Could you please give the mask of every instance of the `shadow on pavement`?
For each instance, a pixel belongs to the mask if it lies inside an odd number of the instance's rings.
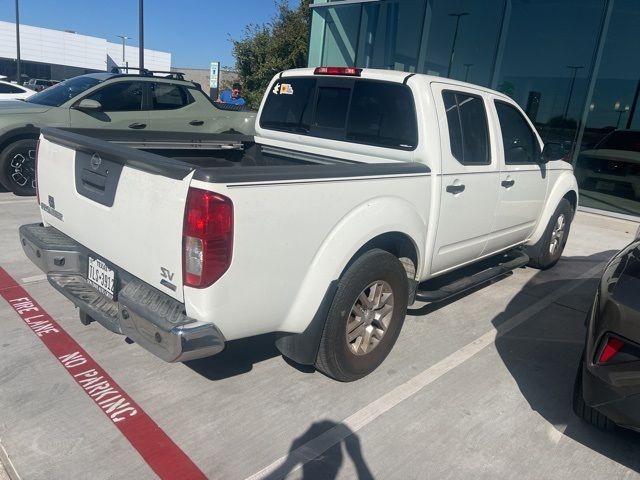
[[[601,431],[587,424],[574,415],[571,405],[573,385],[586,335],[584,321],[599,282],[599,277],[589,280],[510,331],[497,338],[495,344],[500,356],[530,407],[566,436],[630,469],[640,472],[640,434],[619,428],[614,434]],[[521,311],[523,302],[533,303],[531,297],[536,300],[571,285],[579,276],[599,263],[607,261],[615,252],[601,252],[590,257],[576,257],[564,258],[554,269],[538,272],[513,299],[502,313],[492,320],[499,332],[501,324]]]
[[[283,465],[266,477],[270,480],[282,479],[291,473],[302,463],[302,480],[332,480],[336,478],[343,462],[344,456],[343,449],[354,464],[358,480],[370,479],[374,478],[366,463],[362,453],[359,437],[345,425],[326,420],[312,424],[308,430],[292,442],[288,456]],[[310,450],[314,448],[312,443],[310,447],[305,444],[321,439],[325,434],[330,436],[333,434],[343,439],[312,460],[306,461]]]
[[[222,352],[214,356],[185,362],[184,364],[199,374],[210,380],[219,380],[243,374],[251,371],[254,364],[281,355],[275,346],[275,333],[271,333],[228,342]]]

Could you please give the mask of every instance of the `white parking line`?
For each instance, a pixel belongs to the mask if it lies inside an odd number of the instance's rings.
[[[11,460],[8,455],[8,454],[1,441],[0,442],[0,479],[2,476],[2,471],[3,467],[10,480],[22,480]]]
[[[356,412],[332,428],[286,455],[281,457],[258,472],[250,476],[247,480],[269,479],[273,480],[281,478],[321,455],[327,450],[372,422],[377,418],[471,358],[488,346],[494,343],[496,339],[516,328],[560,298],[578,287],[601,272],[604,264],[599,264],[578,277],[564,288],[559,289],[533,304],[501,324],[450,355]]]
[[[0,200],[0,205],[20,204],[27,203],[32,203],[37,206],[36,199],[34,198],[29,198],[27,199],[20,199],[4,200]]]
[[[34,283],[42,281],[47,280],[47,278],[46,274],[40,274],[42,275],[38,275],[22,278],[20,283],[25,284]]]

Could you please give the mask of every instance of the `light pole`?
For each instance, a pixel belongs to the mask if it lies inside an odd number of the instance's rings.
[[[471,14],[467,12],[463,12],[461,13],[450,13],[449,16],[456,17],[456,22],[450,56],[447,73],[447,78],[450,78],[451,70],[455,52],[455,47],[458,33],[460,18]]]
[[[20,23],[19,18],[19,0],[15,0],[16,20],[16,43],[17,51],[16,49],[17,57],[17,67],[16,80],[18,84],[21,84],[21,69],[20,46],[20,36],[19,27]]]
[[[468,64],[463,64],[463,65],[465,68],[465,74],[464,81],[467,82],[468,78],[469,71],[470,67],[474,65],[475,64],[470,63]]]
[[[577,71],[584,68],[583,66],[572,66],[570,65],[566,67],[572,70],[572,76],[567,100],[566,104],[563,118],[566,120],[567,119],[568,111],[570,104],[571,99],[575,82]]]
[[[121,38],[122,42],[122,63],[123,67],[128,67],[128,65],[125,58],[125,41],[129,39],[131,39],[132,38],[124,35],[115,35],[120,38]]]
[[[616,126],[616,129],[619,129],[619,127],[621,119],[622,114],[629,111],[630,110],[630,106],[625,104],[624,108],[621,108],[621,104],[618,100],[614,105],[614,111],[618,113],[618,118]]]
[[[144,9],[143,0],[139,0],[139,40],[140,38],[139,45],[139,69],[142,70],[144,69]]]

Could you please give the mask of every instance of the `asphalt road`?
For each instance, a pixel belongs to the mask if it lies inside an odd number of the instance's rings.
[[[189,464],[210,479],[282,478],[477,479],[485,478],[560,479],[640,478],[640,435],[623,430],[613,434],[598,431],[577,419],[571,411],[571,391],[584,336],[583,322],[602,266],[611,255],[630,241],[638,224],[582,213],[577,215],[564,256],[555,268],[543,273],[529,268],[449,302],[436,305],[413,304],[394,350],[378,370],[359,382],[342,385],[311,369],[295,365],[278,354],[270,335],[232,342],[221,355],[184,364],[168,364],[97,325],[81,326],[76,309],[50,286],[39,271],[25,258],[17,238],[18,225],[40,221],[35,201],[0,192],[0,265],[44,310],[121,390],[156,428],[142,431],[115,421],[86,386],[89,373],[80,373],[58,360],[34,326],[18,316],[15,306],[0,298],[0,457],[12,479],[89,478],[93,480],[120,478],[157,478],[152,466],[178,458],[180,464]],[[166,458],[152,458],[164,437],[174,442]],[[178,470],[155,470],[167,478],[179,478]],[[251,302],[251,292],[237,292]]]

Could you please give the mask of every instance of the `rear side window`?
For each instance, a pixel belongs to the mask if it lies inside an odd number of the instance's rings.
[[[186,88],[182,86],[168,83],[151,83],[152,97],[152,108],[155,110],[169,110],[181,108],[194,102],[193,98]]]
[[[0,93],[23,93],[24,91],[14,86],[0,83]]]
[[[398,149],[412,150],[417,146],[418,138],[415,106],[410,89],[404,85],[386,82],[337,77],[330,79],[325,79],[319,84],[316,78],[283,78],[272,85],[260,118],[260,124],[262,128],[307,134],[311,136]]]
[[[512,164],[535,163],[540,154],[539,145],[536,136],[523,116],[517,109],[508,103],[496,100],[495,103],[500,125],[503,143],[505,162],[507,164]]]
[[[490,164],[489,137],[486,111],[482,97],[459,92],[444,91],[442,95],[446,111],[451,151],[452,155],[463,165],[486,165]]]
[[[412,149],[416,147],[418,140],[415,107],[410,89],[404,85],[373,81],[355,82],[346,133],[347,140],[367,144],[386,147],[404,149]]]

